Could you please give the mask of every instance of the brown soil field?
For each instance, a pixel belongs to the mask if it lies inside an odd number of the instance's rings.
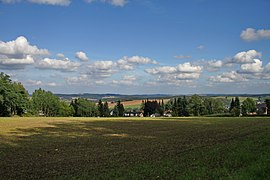
[[[133,107],[137,106],[140,107],[142,103],[143,100],[133,100],[131,101],[125,101],[121,102],[124,106],[125,107],[133,106]],[[113,108],[117,103],[118,102],[108,102],[109,106],[109,108]],[[163,99],[164,103],[166,103],[171,99],[164,99],[164,101]],[[150,99],[150,101],[154,100],[156,99]],[[159,101],[158,99],[157,101]]]

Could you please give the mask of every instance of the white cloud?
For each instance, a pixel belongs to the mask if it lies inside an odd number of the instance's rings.
[[[240,64],[253,63],[254,61],[254,59],[259,58],[261,58],[262,54],[263,53],[258,52],[255,50],[248,50],[250,51],[245,51],[237,53],[233,58],[231,63],[236,63]]]
[[[170,74],[175,73],[177,72],[177,68],[176,67],[168,66],[160,66],[162,67],[158,67],[150,69],[148,69],[144,70],[148,73],[153,75],[158,74]]]
[[[163,66],[150,69],[145,69],[145,73],[146,71],[147,73],[155,76],[157,81],[160,82],[168,84],[172,84],[174,83],[180,85],[184,83],[188,83],[193,82],[191,81],[199,78],[203,68],[200,66],[195,66],[188,62],[189,63],[180,64],[174,67],[172,66]]]
[[[82,61],[86,61],[85,62],[89,60],[89,59],[86,54],[87,53],[85,53],[81,51],[77,52],[76,51],[75,57],[80,60]]]
[[[95,62],[91,65],[89,66],[92,68],[102,70],[108,70],[112,69],[112,68],[114,65],[113,61],[97,61]]]
[[[107,78],[111,76],[118,71],[114,70],[115,64],[113,61],[97,61],[88,66],[88,73],[87,71],[88,76],[89,76],[94,79]]]
[[[69,0],[27,0],[32,3],[42,4],[53,5],[67,6],[72,2]]]
[[[113,80],[112,82],[113,84],[124,85],[134,85],[138,84],[136,82],[137,78],[133,75],[125,75],[121,78],[123,79],[117,80]]]
[[[224,64],[223,61],[219,60],[212,60],[208,61],[206,65],[206,69],[209,71],[216,71],[223,67]]]
[[[124,75],[123,78],[123,80],[132,81],[134,81],[138,79],[133,75]]]
[[[252,28],[248,28],[245,30],[243,30],[240,36],[244,41],[250,41],[248,42],[262,39],[270,39],[270,30],[266,30],[262,29],[256,31],[256,30]]]
[[[50,82],[46,84],[46,86],[53,87],[59,86],[58,85],[58,84],[54,82]]]
[[[211,81],[221,83],[227,83],[238,82],[247,81],[247,79],[240,74],[235,71],[230,71],[232,72],[226,72],[220,75],[214,76],[210,76],[209,79]]]
[[[65,55],[61,53],[58,53],[56,56],[61,59],[65,59]]]
[[[144,70],[148,73],[153,75],[158,74],[166,74],[183,73],[201,73],[203,68],[200,66],[190,65],[192,64],[188,62],[186,63],[177,65],[176,67],[168,66],[163,66],[150,69],[148,69]]]
[[[116,64],[120,69],[125,70],[133,70],[135,65],[139,65],[152,64],[158,64],[157,61],[151,59],[146,57],[134,56],[130,57],[124,56],[123,58],[119,59],[116,63]]]
[[[81,84],[88,83],[89,79],[88,75],[84,74],[81,75],[77,77],[69,77],[66,79],[68,84]]]
[[[123,7],[127,2],[127,0],[85,0],[85,2],[90,3],[98,1],[96,2],[100,1],[98,2],[108,3],[115,6]]]
[[[177,66],[177,70],[180,72],[187,73],[199,73],[201,72],[203,68],[200,66],[194,66],[190,64],[192,63],[186,62],[188,63],[180,64]]]
[[[129,63],[125,60],[121,59],[117,61],[117,65],[120,69],[125,70],[133,70],[134,69],[134,65],[130,63]]]
[[[269,63],[265,66],[264,70],[265,72],[269,72],[270,74],[270,63]]]
[[[54,82],[50,82],[46,83],[39,80],[33,80],[32,79],[28,80],[25,84],[27,86],[44,86],[55,87],[60,85]]]
[[[26,83],[26,85],[31,86],[39,86],[43,85],[42,81],[36,80],[28,80]]]
[[[262,65],[262,61],[261,61],[258,59],[254,59],[255,62],[254,63],[246,64],[242,64],[241,67],[241,72],[250,73],[259,73],[263,71]]]
[[[50,52],[46,49],[40,49],[36,46],[34,46],[30,45],[28,41],[25,37],[21,36],[17,38],[16,39],[16,40],[5,42],[0,41],[0,55],[5,55],[9,57],[10,58],[23,58],[28,55],[48,55],[49,53]]]
[[[21,59],[9,58],[6,56],[0,55],[0,65],[8,67],[9,66],[15,68],[21,68],[25,66],[23,65],[29,65],[34,63],[34,61],[32,56],[28,55],[24,58]]]
[[[80,67],[80,63],[69,61],[71,60],[61,60],[45,58],[46,59],[41,60],[36,63],[36,67],[40,69],[51,69],[63,71],[75,71]]]
[[[187,80],[198,79],[200,77],[200,73],[179,73],[181,74],[177,74],[176,79],[181,80]]]

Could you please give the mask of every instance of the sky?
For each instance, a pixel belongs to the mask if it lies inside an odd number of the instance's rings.
[[[221,94],[247,93],[251,94],[270,93],[270,0],[128,0],[0,0],[0,71],[10,75],[12,80],[21,82],[30,93],[39,88],[51,91],[55,93],[109,93],[132,94]]]

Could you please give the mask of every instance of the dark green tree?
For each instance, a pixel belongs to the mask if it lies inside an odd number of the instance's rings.
[[[125,110],[123,104],[122,105],[120,100],[118,100],[116,106],[114,108],[114,116],[121,117],[125,116],[124,115]]]
[[[231,111],[231,114],[234,116],[240,116],[241,112],[240,101],[238,97],[236,97],[234,101],[234,106]]]
[[[235,102],[233,97],[230,104],[229,111],[230,111],[230,113],[235,106]]]
[[[189,101],[189,106],[190,114],[193,114],[195,116],[200,116],[202,114],[204,106],[203,108],[203,102],[201,97],[197,95],[192,95]]]
[[[78,98],[71,102],[71,106],[73,107],[74,111],[74,116],[77,117],[93,117],[98,116],[98,110],[95,102],[92,102],[84,98]]]
[[[29,97],[27,92],[21,83],[13,82],[12,81],[9,76],[3,73],[0,73],[0,116],[5,116],[22,115],[26,112],[27,106],[29,102]]]
[[[103,109],[104,115],[105,117],[109,117],[110,116],[110,112],[107,100],[104,104]]]
[[[266,106],[267,110],[267,115],[270,116],[270,99],[265,99]]]
[[[104,115],[104,108],[101,98],[98,103],[98,116],[103,117]]]
[[[150,100],[146,101],[144,104],[144,108],[143,111],[144,111],[143,115],[146,117],[148,117],[152,115],[153,114],[157,113],[162,113],[162,110],[159,104],[156,100],[154,101],[148,101]],[[161,115],[163,114],[159,114]]]

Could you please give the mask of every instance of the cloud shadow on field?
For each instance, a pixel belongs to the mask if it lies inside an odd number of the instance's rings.
[[[107,120],[89,121],[74,120],[67,122],[56,121],[48,123],[46,127],[18,128],[0,136],[1,140],[0,145],[0,177],[11,179],[17,178],[22,179],[35,178],[47,178],[71,176],[85,173],[90,176],[99,176],[104,172],[115,169],[128,167],[141,162],[157,162],[165,158],[173,158],[198,147],[208,146],[228,140],[239,134],[231,134],[243,124],[237,124],[230,129],[226,129],[226,124],[222,126],[217,124],[215,126],[207,121],[201,123],[190,119],[189,121],[165,120],[146,120],[142,121],[132,120],[125,120],[117,121]]]

